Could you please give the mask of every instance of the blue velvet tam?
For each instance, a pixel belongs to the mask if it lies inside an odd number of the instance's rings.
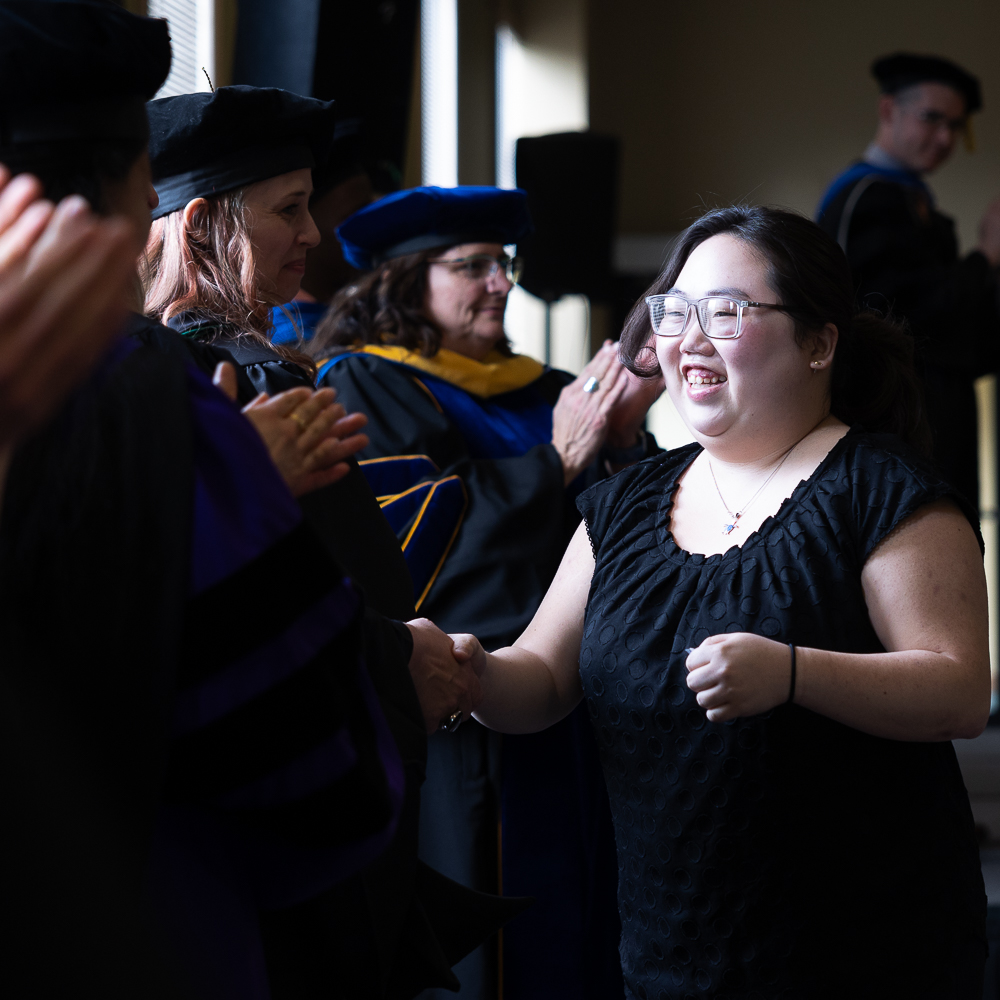
[[[421,187],[400,191],[382,198],[352,215],[338,227],[337,233],[346,261],[358,269],[369,270],[388,260],[427,249],[476,242],[495,242],[503,245],[514,244],[533,231],[525,190],[482,186],[459,186],[453,188]]]
[[[144,142],[148,133],[145,102],[156,93],[168,75],[172,56],[166,21],[137,16],[111,3],[69,0],[1,0],[0,5],[0,150],[79,142],[129,140]]]
[[[150,156],[154,185],[161,202],[153,214],[154,220],[185,207],[193,198],[207,198],[295,170],[314,167],[325,162],[334,139],[336,126],[332,103],[301,96],[281,89],[244,86],[218,87],[214,93],[201,92],[153,100],[147,105],[150,127]]]

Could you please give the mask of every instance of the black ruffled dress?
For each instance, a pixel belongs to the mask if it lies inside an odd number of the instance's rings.
[[[620,869],[621,953],[627,996],[647,1000],[851,997],[963,998],[981,996],[986,901],[968,798],[951,743],[900,742],[871,736],[795,705],[724,724],[710,724],[687,686],[683,650],[714,634],[748,631],[802,646],[861,653],[883,651],[869,619],[861,584],[861,568],[878,543],[917,508],[949,495],[976,526],[975,513],[924,463],[893,438],[853,430],[743,546],[706,557],[679,549],[668,528],[676,480],[701,450],[694,445],[656,456],[585,492],[579,500],[595,554],[596,568],[588,605],[580,668],[585,697],[598,738],[613,811]]]

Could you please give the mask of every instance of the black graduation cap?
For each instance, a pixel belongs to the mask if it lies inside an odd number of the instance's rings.
[[[29,144],[102,139],[145,139],[148,130],[144,103],[156,93],[168,75],[171,59],[170,40],[166,21],[133,15],[115,4],[85,0],[0,0],[0,149]]]
[[[220,87],[212,93],[197,93],[164,98],[149,103],[150,153],[154,185],[161,202],[152,217],[159,218],[184,207],[192,198],[212,196],[297,169],[311,168],[324,161],[335,132],[333,103],[300,96],[277,88],[241,86]]]
[[[893,94],[906,87],[925,82],[935,82],[949,85],[962,94],[965,99],[967,113],[978,111],[982,106],[980,82],[977,78],[949,60],[937,56],[921,55],[900,52],[876,60],[872,66],[872,73],[878,81],[883,93]]]

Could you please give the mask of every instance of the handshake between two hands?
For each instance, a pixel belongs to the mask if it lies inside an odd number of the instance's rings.
[[[368,438],[360,432],[368,420],[362,413],[346,414],[332,389],[310,390],[304,387],[286,391],[272,397],[263,393],[241,410],[258,430],[273,460],[294,495],[299,496],[337,481],[350,471],[345,460],[368,444]],[[429,735],[455,720],[451,728],[470,718],[482,699],[481,686],[474,665],[481,667],[481,647],[472,635],[456,635],[457,642],[427,619],[419,618],[407,623],[414,641],[409,666]],[[212,381],[234,402],[237,395],[236,372],[230,363],[219,363]]]
[[[481,702],[483,695],[476,667],[481,667],[481,657],[474,654],[482,649],[475,639],[468,635],[449,636],[427,619],[419,618],[406,623],[413,638],[413,652],[408,666],[417,691],[428,734],[445,727],[449,720],[461,712],[458,722],[468,720]]]

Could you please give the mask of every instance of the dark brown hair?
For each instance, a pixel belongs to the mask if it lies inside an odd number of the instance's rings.
[[[433,248],[387,261],[335,295],[308,348],[313,358],[326,358],[333,348],[354,347],[370,344],[401,346],[427,357],[433,357],[441,347],[442,332],[424,313],[427,284],[427,262],[447,252],[445,248]],[[506,337],[495,348],[509,357],[512,352]]]
[[[814,223],[797,213],[765,206],[737,206],[709,211],[681,234],[664,269],[645,294],[663,294],[673,287],[692,250],[712,236],[727,233],[749,245],[769,266],[769,283],[795,323],[796,340],[801,343],[830,322],[839,332],[831,379],[831,413],[847,424],[861,424],[868,431],[894,433],[925,454],[930,452],[931,437],[924,407],[922,388],[914,364],[914,341],[902,325],[871,311],[858,311],[850,266],[841,247]],[[646,304],[641,298],[629,313],[621,338],[621,357],[628,369],[645,378],[660,375],[652,344],[653,334]]]

